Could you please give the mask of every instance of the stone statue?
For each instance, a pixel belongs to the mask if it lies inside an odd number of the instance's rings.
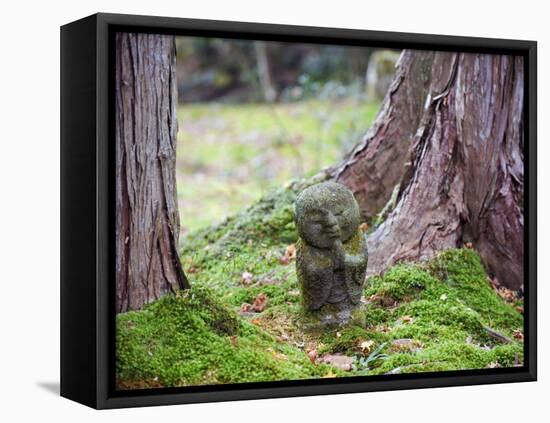
[[[329,310],[339,316],[335,320],[344,320],[349,317],[352,309],[360,303],[366,271],[368,255],[365,237],[360,228],[360,211],[352,192],[342,185],[334,182],[324,182],[309,187],[300,193],[295,204],[295,220],[300,239],[297,244],[297,253],[296,264],[298,280],[301,286],[304,307],[310,311]]]

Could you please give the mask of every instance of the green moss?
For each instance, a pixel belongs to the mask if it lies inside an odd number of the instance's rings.
[[[513,331],[522,328],[522,315],[511,305],[504,302],[490,286],[479,257],[473,250],[454,249],[442,252],[429,262],[421,265],[407,264],[396,265],[380,276],[370,277],[364,294],[370,302],[362,308],[366,318],[366,326],[352,325],[340,330],[325,334],[321,337],[324,352],[358,355],[365,354],[357,347],[365,340],[371,341],[374,347],[387,343],[386,358],[375,362],[367,371],[357,374],[377,374],[476,369],[488,367],[508,367],[523,363],[523,343],[512,338]],[[511,337],[512,343],[504,344],[488,336],[487,327]],[[403,339],[415,348],[392,348],[392,342]]]
[[[375,305],[371,305],[366,309],[364,313],[365,317],[365,326],[371,328],[383,323],[387,321],[391,318],[391,312],[384,308]]]
[[[288,245],[297,242],[298,238],[293,218],[294,202],[298,193],[306,187],[325,179],[326,175],[322,173],[307,180],[296,181],[285,187],[272,191],[250,207],[219,225],[197,231],[181,238],[180,256],[186,273],[191,283],[209,287],[218,295],[225,296],[242,287],[241,279],[244,272],[252,274],[254,285],[261,285],[268,279],[275,280],[279,284],[295,278],[294,263],[287,265],[280,262]],[[236,297],[242,297],[247,295],[240,294]]]
[[[320,353],[328,352],[333,353],[341,353],[355,355],[360,349],[360,343],[370,339],[369,333],[363,328],[358,326],[353,325],[351,326],[345,327],[339,330],[335,330],[322,335],[321,341],[322,347]]]
[[[471,369],[481,369],[489,367],[513,367],[516,363],[516,358],[519,362],[523,362],[523,349],[521,344],[499,346],[491,350],[486,350],[474,345],[443,340],[428,346],[416,353],[409,353],[393,354],[383,361],[380,366],[372,370],[369,374],[402,373],[413,373],[435,371],[449,371]]]
[[[304,330],[307,317],[302,308],[294,261],[281,261],[288,245],[298,240],[291,213],[296,193],[313,181],[292,184],[268,195],[251,207],[218,226],[197,232],[182,239],[182,261],[193,288],[176,296],[167,296],[140,311],[121,314],[117,319],[117,374],[120,388],[250,382],[322,377],[460,370],[490,367],[508,367],[523,363],[523,342],[514,338],[514,332],[523,328],[523,317],[513,305],[506,303],[490,286],[479,256],[470,249],[455,249],[442,252],[428,262],[395,265],[382,275],[369,278],[364,291],[366,303],[353,312],[355,317],[347,326],[314,331]],[[340,371],[325,364],[312,364],[305,352],[316,349],[318,355],[339,353],[355,357],[358,364],[351,372]],[[264,312],[241,316],[234,313],[244,303],[251,303],[262,292],[268,299]],[[505,344],[488,336],[486,327],[511,338],[511,343]],[[379,358],[368,359],[378,349]],[[244,281],[243,272],[250,273]]]
[[[271,380],[284,380],[319,377],[329,371],[326,366],[314,366],[303,351],[289,345],[279,344],[267,333],[243,321],[214,299],[210,291],[196,287],[175,296],[167,296],[147,306],[142,310],[117,315],[117,376],[119,387],[178,386],[201,384],[232,383]]]
[[[298,239],[293,220],[293,205],[297,192],[300,188],[300,184],[296,183],[287,187],[271,191],[259,201],[240,213],[225,220],[221,224],[196,231],[181,239],[182,248],[180,254],[185,257],[194,256],[196,262],[209,258],[222,258],[229,253],[239,253],[245,251],[251,240],[255,244],[259,242],[266,246],[292,243]],[[202,254],[197,254],[197,251],[202,251]]]
[[[502,344],[487,336],[485,328],[489,327],[511,337],[514,330],[520,329],[523,324],[522,315],[512,306],[504,302],[490,286],[479,256],[471,249],[454,249],[444,251],[424,265],[399,265],[390,269],[383,276],[374,278],[366,293],[389,296],[400,301],[392,310],[385,322],[378,321],[378,327],[374,327],[373,331],[385,329],[383,338],[389,341],[406,338],[420,341],[424,345],[416,354],[408,353],[392,354],[373,373],[384,373],[399,368],[398,372],[417,372],[484,368],[488,366],[512,366],[523,362],[523,343],[514,341],[510,344]]]
[[[228,303],[234,306],[239,306],[245,303],[252,303],[257,296],[263,293],[267,296],[268,307],[284,304],[295,303],[299,302],[298,288],[295,279],[276,285],[272,285],[258,286],[238,288],[233,290],[227,295],[226,300]]]
[[[388,298],[395,301],[400,301],[407,298],[416,296],[429,285],[433,285],[435,279],[426,271],[418,266],[407,264],[400,264],[391,268],[385,273],[383,277],[376,276],[369,279],[368,287],[366,291],[366,295],[376,295],[383,298]]]
[[[504,327],[517,329],[523,326],[522,316],[511,305],[504,302],[494,291],[491,287],[479,256],[476,252],[470,249],[455,249],[442,252],[430,262],[428,268],[430,272],[451,289],[455,296],[467,306],[479,313],[483,321],[492,327]]]

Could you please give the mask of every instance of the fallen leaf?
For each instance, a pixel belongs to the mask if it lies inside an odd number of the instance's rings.
[[[288,361],[288,358],[285,354],[281,353],[276,353],[275,355],[278,359]]]
[[[291,244],[287,246],[285,253],[287,255],[291,258],[294,259],[296,256],[296,248],[295,244]]]
[[[406,352],[404,351],[416,352],[422,349],[423,345],[420,341],[407,338],[402,338],[404,339],[399,339],[392,341],[390,345],[390,349],[395,352]]]
[[[496,361],[492,362],[487,365],[487,368],[500,368],[500,364]]]
[[[492,287],[497,291],[500,286],[500,284],[497,278],[496,277],[490,278],[488,276],[488,279]]]
[[[266,276],[268,277],[264,277],[259,281],[260,283],[260,285],[275,285],[280,283],[281,281],[278,279],[274,277]]]
[[[387,296],[383,295],[373,294],[368,299],[368,301],[377,304],[381,305],[383,307],[389,307],[394,306],[396,302],[391,296]]]
[[[307,353],[308,357],[313,364],[315,364],[317,357],[317,351],[316,349],[312,349]]]
[[[410,316],[405,315],[397,319],[396,323],[394,324],[397,326],[401,326],[405,324],[411,324],[414,322],[414,318],[413,318]]]
[[[230,341],[233,347],[237,347],[238,339],[236,335],[234,335],[230,337]]]
[[[253,277],[252,273],[248,272],[243,272],[241,276],[241,283],[245,284],[243,285],[248,285],[252,283],[252,279]]]
[[[331,371],[333,370],[328,370],[330,371],[326,374],[321,377],[324,378],[335,378],[336,376],[336,374]]]
[[[524,339],[524,335],[522,330],[518,329],[513,331],[513,337],[518,340],[523,341]]]
[[[522,314],[524,314],[524,307],[522,306],[516,306],[516,311],[517,311]]]
[[[348,371],[352,370],[352,365],[354,361],[354,358],[339,354],[327,354],[321,358],[321,362],[331,365],[339,369],[344,371]]]
[[[246,313],[251,312],[251,308],[252,308],[251,304],[247,303],[243,303],[241,306],[240,311],[244,313]]]
[[[501,287],[497,289],[497,294],[503,299],[507,302],[512,303],[517,300],[517,296],[516,292],[511,290],[504,287]]]
[[[371,349],[374,344],[374,341],[370,340],[365,341],[361,342],[359,346],[362,351],[370,352]]]
[[[284,255],[279,258],[279,263],[283,265],[286,265],[290,263],[290,259]]]
[[[465,243],[464,244],[464,248],[471,249],[473,249],[473,244],[471,242],[467,242]]]
[[[380,324],[375,327],[375,331],[378,332],[387,333],[392,331],[392,328],[384,324]]]
[[[266,294],[262,292],[258,294],[253,303],[251,307],[252,311],[260,313],[260,312],[264,311],[267,305],[267,298]]]
[[[359,229],[363,232],[364,232],[368,231],[369,227],[369,226],[366,222],[359,224]]]
[[[279,262],[284,265],[285,265],[289,264],[292,260],[296,258],[296,248],[295,244],[291,244],[287,246],[285,251],[283,255],[279,258]]]
[[[414,322],[414,318],[410,316],[406,315],[401,317],[401,320],[406,323],[411,324]]]

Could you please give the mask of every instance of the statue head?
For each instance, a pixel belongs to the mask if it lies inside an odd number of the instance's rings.
[[[308,187],[300,193],[295,204],[295,220],[298,232],[301,238],[308,244],[321,249],[331,248],[335,241],[339,239],[344,243],[350,239],[357,231],[360,221],[360,213],[358,205],[351,191],[343,185],[333,182],[324,182]]]

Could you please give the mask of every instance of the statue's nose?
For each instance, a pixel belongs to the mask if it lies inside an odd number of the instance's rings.
[[[327,229],[337,229],[338,225],[338,221],[335,216],[331,213],[329,212],[326,217],[326,221],[325,221]]]

